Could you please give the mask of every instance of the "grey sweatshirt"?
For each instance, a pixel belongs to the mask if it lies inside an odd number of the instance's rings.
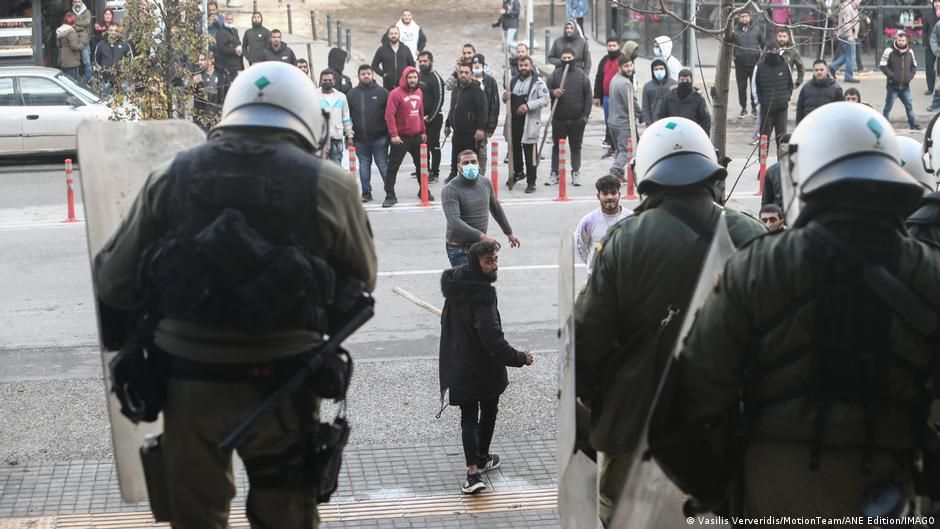
[[[478,176],[474,181],[469,181],[459,175],[443,188],[441,196],[442,204],[447,222],[446,235],[446,240],[451,242],[470,245],[479,241],[481,233],[486,233],[490,213],[506,235],[512,234],[512,230],[501,206],[496,198],[489,180],[482,175]]]

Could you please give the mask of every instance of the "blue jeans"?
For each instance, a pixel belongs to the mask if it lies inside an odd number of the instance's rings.
[[[86,84],[90,84],[93,74],[93,69],[91,61],[91,51],[90,44],[86,44],[81,51],[81,57],[82,65],[84,73],[84,78],[82,79]]]
[[[342,165],[343,156],[344,148],[344,139],[331,139],[331,143],[328,158],[339,165]]]
[[[829,65],[833,71],[837,71],[841,66],[845,65],[845,80],[850,80],[854,78],[854,71],[856,64],[856,52],[857,48],[856,43],[848,43],[840,39],[838,43],[840,55]]]
[[[605,122],[606,124],[609,118],[609,96],[602,96],[602,107],[604,112],[604,116]]]
[[[452,267],[469,264],[469,246],[455,245],[446,242],[446,250],[448,258]]]
[[[355,144],[357,152],[359,176],[363,193],[372,193],[371,178],[371,171],[373,160],[377,166],[380,175],[384,183],[388,166],[388,149],[389,137],[382,137],[375,140],[363,142],[357,141]]]
[[[913,111],[911,90],[909,86],[903,89],[896,87],[888,83],[886,94],[885,104],[883,112],[884,117],[888,119],[894,103],[895,99],[899,97],[904,105],[908,121],[910,128],[914,128],[916,124],[915,116]]]

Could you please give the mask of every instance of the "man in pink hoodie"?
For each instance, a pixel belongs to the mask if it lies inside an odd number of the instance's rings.
[[[419,86],[419,74],[416,68],[409,66],[403,72],[397,88],[393,89],[389,95],[385,113],[385,118],[389,133],[391,146],[389,157],[389,163],[385,183],[386,197],[382,207],[390,207],[397,203],[395,188],[397,172],[406,154],[410,153],[413,159],[419,159],[420,145],[427,141],[423,107],[423,94]],[[429,199],[433,201],[433,197],[429,194]]]

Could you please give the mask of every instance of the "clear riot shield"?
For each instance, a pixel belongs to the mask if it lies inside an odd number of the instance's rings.
[[[669,480],[654,461],[643,459],[648,450],[648,436],[652,414],[667,376],[693,323],[696,312],[703,306],[716,278],[722,271],[725,263],[734,252],[735,248],[729,234],[724,212],[718,219],[713,239],[705,258],[690,304],[683,317],[678,337],[659,383],[658,389],[640,439],[640,443],[610,524],[609,529],[637,528],[652,529],[671,529],[690,526],[683,512],[683,505],[686,499],[686,495]]]
[[[559,267],[559,401],[556,417],[558,434],[559,492],[558,504],[562,529],[593,529],[598,523],[597,463],[575,445],[579,428],[586,432],[588,428],[589,416],[584,408],[578,404],[575,391],[575,335],[574,306],[576,290],[575,273],[576,251],[573,232],[565,232],[560,244]]]
[[[93,267],[95,256],[119,226],[149,174],[160,165],[172,159],[177,153],[205,142],[205,134],[193,123],[182,121],[127,122],[83,121],[78,127],[78,157],[81,163],[81,180],[89,253]],[[125,502],[134,503],[147,500],[147,491],[139,454],[145,436],[162,432],[162,420],[135,425],[120,413],[120,405],[112,393],[108,364],[117,352],[106,350],[101,344],[105,389],[107,396],[114,454],[122,497]]]

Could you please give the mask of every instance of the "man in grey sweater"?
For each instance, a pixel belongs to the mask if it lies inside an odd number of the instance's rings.
[[[634,79],[634,63],[632,59],[622,55],[619,60],[619,71],[612,80],[610,85],[608,125],[616,154],[612,165],[608,173],[623,181],[625,177],[625,166],[628,161],[628,155],[626,146],[627,140],[631,133],[631,125],[629,117],[629,105],[633,104],[635,116],[639,119],[641,113],[636,100],[636,85]]]
[[[446,249],[448,258],[452,267],[468,263],[469,248],[476,242],[496,240],[486,234],[490,213],[507,236],[511,247],[520,247],[520,241],[513,233],[509,223],[501,206],[497,200],[489,180],[480,177],[480,167],[476,153],[471,150],[464,150],[457,155],[459,177],[455,178],[446,185],[441,192],[441,200],[447,222],[446,235]]]

